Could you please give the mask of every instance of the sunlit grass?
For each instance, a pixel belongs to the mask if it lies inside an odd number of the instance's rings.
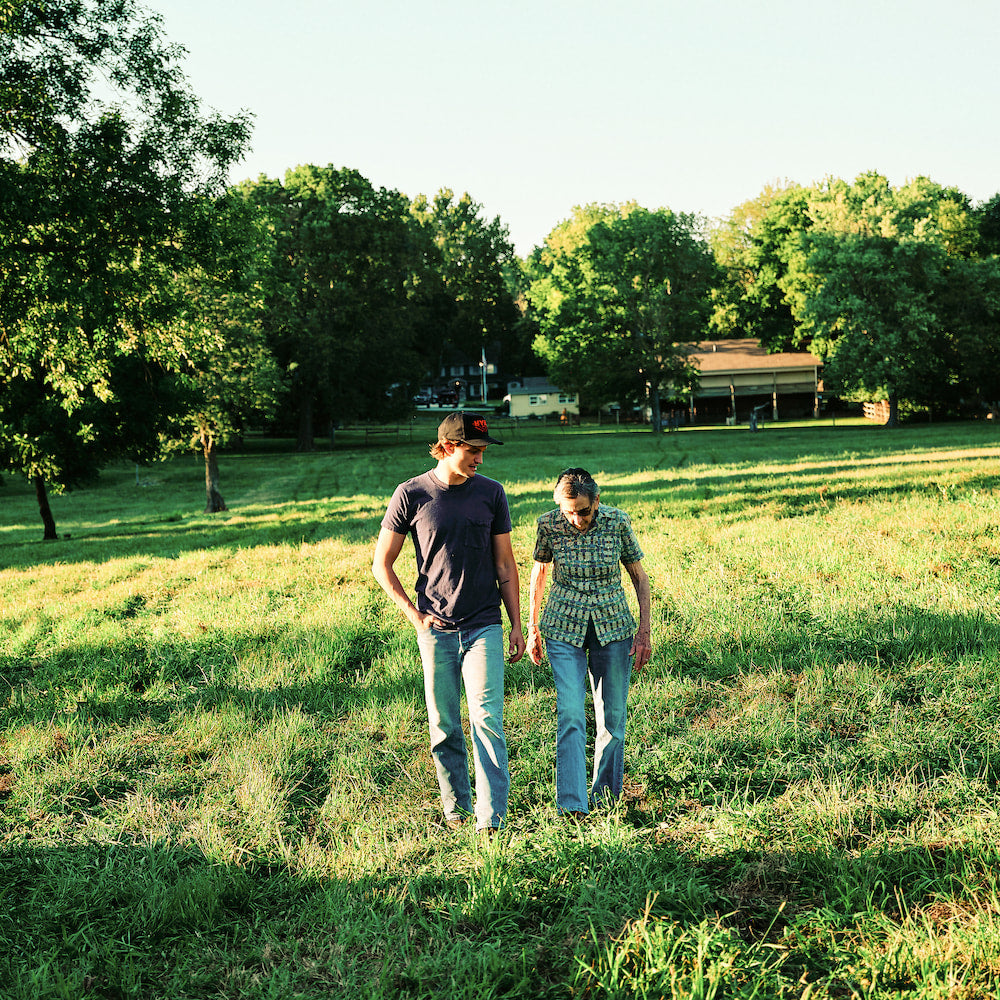
[[[895,431],[840,423],[661,434],[629,430],[521,428],[487,453],[484,472],[506,483],[525,592],[536,517],[550,506],[553,479],[568,464],[587,466],[602,485],[602,500],[630,511],[653,585],[653,659],[631,692],[626,791],[621,807],[576,827],[554,813],[554,691],[548,671],[524,661],[507,669],[505,715],[513,772],[509,834],[491,843],[441,827],[415,641],[369,576],[372,545],[391,488],[429,466],[424,440],[303,455],[253,449],[221,460],[227,513],[205,516],[197,461],[107,470],[99,487],[52,499],[61,541],[43,544],[32,491],[6,479],[0,539],[0,887],[0,990],[5,997],[592,996],[994,997],[1000,988],[996,849],[1000,638],[1000,446],[989,424],[913,427]]]

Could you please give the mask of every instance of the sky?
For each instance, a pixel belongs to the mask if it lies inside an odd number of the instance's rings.
[[[443,188],[469,193],[489,220],[499,216],[523,257],[580,204],[626,202],[720,218],[773,183],[811,183],[833,176],[848,180],[873,169],[897,185],[919,175],[961,190],[978,204],[1000,191],[1000,5],[994,0],[546,0],[512,0],[504,5],[447,0],[142,0],[163,17],[165,36],[186,48],[185,73],[204,105],[229,115],[245,109],[255,116],[251,151],[230,178],[284,177],[285,171],[303,163],[355,168],[377,186],[431,196]]]

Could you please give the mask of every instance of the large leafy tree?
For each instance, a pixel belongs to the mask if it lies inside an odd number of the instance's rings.
[[[306,165],[287,172],[283,183],[265,177],[239,187],[244,198],[268,211],[274,231],[274,252],[265,289],[265,327],[273,352],[288,376],[290,401],[296,419],[299,449],[312,450],[317,426],[330,426],[346,419],[385,419],[411,410],[411,389],[424,373],[425,363],[419,348],[417,314],[413,306],[416,279],[423,267],[422,237],[407,199],[397,191],[376,187],[354,169]]]
[[[922,405],[936,401],[949,381],[948,338],[937,303],[947,283],[947,251],[933,242],[868,235],[812,235],[807,267],[822,278],[811,284],[800,300],[801,332],[810,338],[812,352],[826,358],[824,381],[846,398],[861,400],[884,399],[889,403],[889,425],[898,423],[900,400]]]
[[[781,283],[796,319],[796,341],[825,359],[824,379],[833,390],[849,399],[886,399],[890,408],[890,426],[897,422],[900,403],[927,404],[947,395],[955,377],[952,346],[957,316],[946,304],[955,261],[964,260],[977,251],[979,240],[977,221],[965,196],[953,188],[945,188],[921,177],[894,189],[882,175],[866,172],[851,183],[833,179],[811,190],[808,205],[811,226],[786,243],[787,271]]]
[[[196,267],[175,277],[186,304],[167,331],[185,344],[186,358],[176,378],[184,399],[163,433],[165,450],[194,447],[201,451],[205,464],[206,514],[228,509],[221,493],[218,448],[242,439],[249,421],[267,422],[276,413],[284,392],[283,376],[267,343],[261,319],[264,280],[271,261],[271,237],[260,214],[241,198],[230,212],[230,225],[242,224],[246,231],[240,243],[245,256],[239,265],[232,265],[242,278],[221,291],[212,277]]]
[[[59,489],[80,483],[115,456],[146,457],[156,447],[160,420],[173,406],[176,380],[187,350],[182,338],[163,335],[184,304],[173,275],[194,267],[222,282],[233,258],[218,201],[230,164],[241,156],[249,135],[248,118],[203,114],[180,69],[182,50],[165,42],[159,17],[130,0],[9,0],[0,7],[0,464],[35,480],[48,539],[57,536],[48,508],[46,483]]]
[[[993,256],[1000,255],[1000,193],[993,196],[977,208],[976,215],[978,221],[980,237],[980,253],[984,256]]]
[[[711,307],[711,292],[719,274],[697,218],[665,209],[647,210],[632,203],[621,206],[590,206],[576,211],[528,261],[529,297],[541,327],[535,348],[547,360],[550,376],[562,386],[581,392],[598,405],[613,400],[638,402],[650,406],[653,431],[661,430],[661,394],[681,389],[690,379],[687,345],[704,335]]]
[[[441,189],[432,200],[421,194],[413,201],[412,212],[422,228],[432,254],[426,268],[424,293],[430,292],[430,301],[438,304],[434,309],[435,327],[424,342],[426,348],[457,349],[470,357],[477,356],[484,346],[503,353],[504,368],[515,371],[523,366],[525,352],[517,337],[517,324],[520,317],[515,298],[516,261],[508,230],[499,217],[485,219],[482,206],[466,193],[457,198],[451,189]]]
[[[782,285],[788,270],[789,248],[811,224],[808,212],[809,189],[797,185],[787,184],[781,187],[768,186],[758,197],[740,205],[712,231],[710,240],[723,277],[713,295],[712,329],[721,337],[750,337],[758,339],[763,347],[773,352],[789,349],[796,340],[796,322]]]
[[[1000,296],[1000,257],[993,255],[980,258],[950,259],[946,286],[937,304],[939,312],[948,324],[949,369],[958,404],[987,411],[996,419],[1000,419]]]

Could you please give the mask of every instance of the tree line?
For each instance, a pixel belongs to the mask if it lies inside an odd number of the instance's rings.
[[[706,337],[757,337],[770,350],[808,349],[823,359],[825,386],[845,399],[888,399],[893,422],[905,406],[996,406],[1000,397],[1000,195],[977,207],[959,191],[919,178],[896,188],[878,174],[772,187],[713,225],[696,215],[626,204],[579,206],[524,261],[516,258],[506,226],[466,194],[407,197],[344,167],[301,165],[284,176],[228,185],[227,176],[249,146],[252,116],[205,113],[182,73],[183,50],[164,38],[161,18],[134,0],[14,0],[0,8],[0,468],[34,482],[46,538],[57,537],[47,492],[83,485],[114,459],[147,461],[172,449],[197,447],[205,457],[206,511],[224,510],[216,451],[257,421],[290,429],[303,449],[345,420],[407,417],[417,385],[456,350],[474,358],[489,343],[509,373],[541,373],[596,406],[611,401],[647,404],[658,431],[662,404],[686,390],[694,376],[685,346]]]
[[[497,345],[515,370],[532,360],[516,301],[516,261],[507,229],[498,219],[488,219],[470,196],[443,190],[431,199],[379,188],[351,168],[300,166],[279,180],[263,177],[231,187],[226,177],[248,148],[250,114],[227,117],[204,112],[181,71],[182,50],[165,40],[161,17],[132,0],[15,0],[0,7],[0,467],[34,482],[46,538],[57,538],[48,493],[85,484],[113,459],[146,461],[173,449],[197,446],[205,456],[206,511],[224,510],[216,451],[255,421],[275,421],[294,430],[302,448],[346,419],[390,419],[411,413],[414,388],[453,346],[477,355],[484,341]]]

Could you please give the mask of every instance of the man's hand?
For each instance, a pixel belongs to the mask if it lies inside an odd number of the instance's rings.
[[[446,628],[445,624],[431,612],[421,613],[414,606],[412,614],[407,615],[416,630],[420,631],[429,629],[433,627],[441,629]]]
[[[509,651],[508,662],[516,663],[524,656],[526,645],[520,624],[511,628],[509,639]]]

